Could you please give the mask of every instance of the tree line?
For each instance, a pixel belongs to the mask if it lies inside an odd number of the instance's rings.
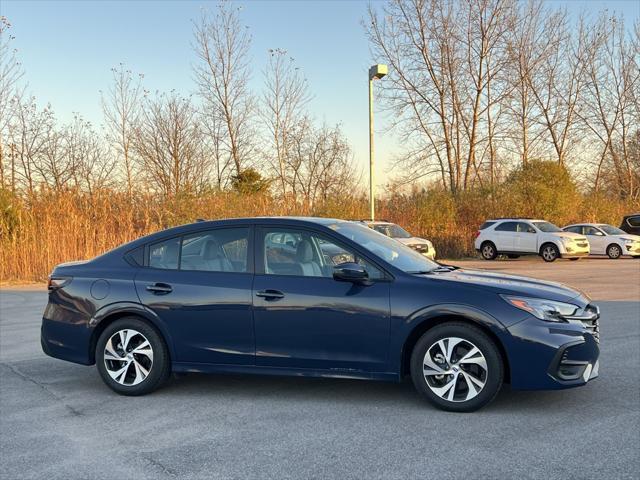
[[[262,73],[263,89],[257,93],[249,89],[249,80],[254,74],[249,53],[252,35],[241,22],[238,8],[225,1],[213,12],[205,12],[193,25],[192,45],[196,60],[193,69],[195,91],[188,95],[175,91],[153,93],[144,88],[144,75],[136,75],[123,64],[113,68],[110,86],[101,96],[104,124],[100,130],[77,113],[68,124],[60,124],[50,106],[41,107],[23,85],[24,73],[13,45],[8,18],[1,17],[0,70],[0,185],[17,194],[32,195],[43,188],[58,191],[73,189],[90,194],[99,189],[125,190],[130,196],[139,191],[151,192],[165,198],[183,194],[198,194],[232,189],[241,192],[269,191],[296,204],[309,205],[352,190],[357,183],[351,148],[339,125],[318,124],[309,109],[311,90],[301,71],[287,51],[279,48],[269,50],[267,66]]]

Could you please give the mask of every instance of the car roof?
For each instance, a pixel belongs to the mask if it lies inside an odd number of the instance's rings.
[[[491,221],[493,222],[504,221],[547,221],[545,220],[533,218],[519,217],[504,217],[502,218],[494,218],[485,220],[488,222]]]

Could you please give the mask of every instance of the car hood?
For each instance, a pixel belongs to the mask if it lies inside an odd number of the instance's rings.
[[[562,231],[563,232],[556,232],[548,233],[548,234],[564,238],[567,238],[575,240],[580,239],[585,239],[585,236],[580,234],[575,233]]]
[[[620,241],[621,241],[627,240],[640,241],[640,236],[631,234],[622,234],[618,235],[612,235],[611,237],[615,238]]]
[[[424,239],[417,237],[411,237],[407,238],[396,238],[394,239],[406,245],[417,245],[422,244],[431,245],[431,242],[425,239]]]
[[[578,290],[560,283],[541,280],[528,277],[493,272],[483,270],[458,269],[448,272],[427,274],[440,280],[466,284],[483,289],[488,289],[496,293],[534,297],[564,302],[583,296],[583,301],[588,302],[588,297]]]

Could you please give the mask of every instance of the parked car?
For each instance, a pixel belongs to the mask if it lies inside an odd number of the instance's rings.
[[[599,375],[599,310],[586,295],[563,285],[522,277],[443,266],[360,223],[329,219],[280,217],[226,220],[194,223],[155,233],[121,246],[92,260],[57,265],[50,276],[48,302],[42,319],[41,344],[49,356],[96,367],[103,380],[115,392],[126,395],[143,395],[159,387],[174,372],[248,373],[370,379],[397,381],[410,374],[417,391],[439,408],[454,411],[473,411],[492,401],[505,381],[514,389],[561,389],[584,385]],[[348,261],[337,266],[328,261],[321,246],[330,244],[342,251]],[[279,242],[296,249],[290,256],[288,248],[270,248]]]
[[[623,217],[621,224],[620,229],[627,233],[636,235],[640,235],[640,213],[634,213],[636,214],[627,215]]]
[[[564,231],[570,232],[586,236],[589,242],[591,255],[606,255],[613,260],[625,255],[637,257],[640,256],[640,236],[629,234],[622,230],[613,226],[606,224],[583,223],[570,225],[563,227]]]
[[[435,261],[436,251],[431,241],[421,238],[413,236],[397,224],[385,221],[375,221],[363,220],[362,222],[371,228],[410,247],[419,253]]]
[[[522,255],[539,255],[547,262],[552,262],[561,257],[573,260],[589,255],[590,249],[586,236],[563,231],[553,224],[543,220],[523,218],[504,218],[488,220],[482,224],[477,233],[474,244],[475,248],[485,260],[494,260],[499,254],[507,255],[511,258],[516,258]]]

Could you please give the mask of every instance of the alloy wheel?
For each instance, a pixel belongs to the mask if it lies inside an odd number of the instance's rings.
[[[482,247],[482,254],[485,259],[493,259],[495,255],[494,249],[492,245],[487,244]]]
[[[143,334],[136,330],[130,329],[124,329],[116,332],[110,337],[106,343],[103,355],[105,367],[107,372],[112,379],[118,383],[125,386],[132,386],[140,384],[148,377],[153,365],[153,350],[149,341]]]
[[[447,337],[437,341],[427,351],[423,360],[423,375],[430,390],[444,400],[455,402],[461,402],[473,399],[482,391],[487,381],[488,375],[487,361],[481,350],[471,342],[465,339],[457,337]]]
[[[556,249],[553,246],[549,245],[543,249],[542,254],[544,260],[548,261],[552,261],[556,259],[557,255]]]

